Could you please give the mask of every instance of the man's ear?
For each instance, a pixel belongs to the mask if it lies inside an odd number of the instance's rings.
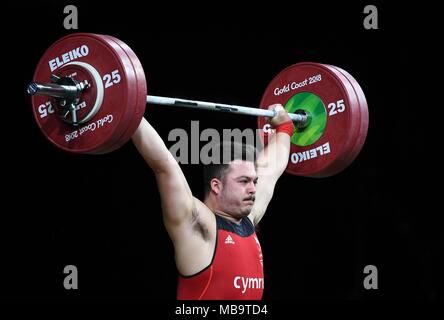
[[[218,179],[217,178],[213,178],[210,182],[211,192],[212,192],[216,195],[219,195],[221,191],[223,186],[222,187],[222,182]]]

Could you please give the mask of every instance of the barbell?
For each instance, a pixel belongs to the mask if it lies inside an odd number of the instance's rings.
[[[331,65],[309,62],[297,63],[286,68],[274,77],[265,90],[258,108],[193,100],[147,95],[147,84],[141,63],[131,48],[119,39],[106,35],[75,33],[61,38],[48,48],[38,63],[32,82],[27,86],[27,91],[32,97],[33,112],[38,125],[45,136],[55,145],[64,150],[75,153],[103,154],[117,149],[127,142],[135,132],[145,112],[146,104],[185,107],[256,116],[263,143],[267,145],[269,133],[266,117],[272,117],[276,114],[267,106],[277,103],[282,104],[295,124],[295,131],[291,138],[291,152],[286,171],[292,174],[313,177],[327,177],[344,170],[356,157],[362,149],[368,130],[368,109],[365,95],[356,80],[345,70]]]

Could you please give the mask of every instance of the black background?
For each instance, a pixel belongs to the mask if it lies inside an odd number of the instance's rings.
[[[370,116],[369,132],[364,148],[353,164],[342,173],[328,179],[313,179],[284,175],[278,182],[273,200],[261,224],[260,237],[265,258],[265,300],[289,300],[434,299],[443,297],[443,264],[439,259],[443,243],[438,216],[420,205],[418,193],[422,187],[417,178],[422,170],[410,166],[414,152],[419,152],[423,133],[415,130],[415,121],[411,116],[409,67],[413,61],[411,31],[415,24],[406,24],[407,13],[402,7],[392,8],[376,3],[379,14],[379,30],[364,30],[364,3],[322,5],[317,3],[213,3],[199,4],[181,3],[145,4],[141,2],[105,3],[72,1],[79,11],[79,30],[64,30],[64,2],[48,1],[43,3],[8,2],[4,8],[5,67],[3,72],[11,88],[3,107],[3,147],[2,242],[0,295],[4,298],[109,299],[175,300],[176,274],[172,246],[162,223],[159,196],[153,175],[131,143],[110,154],[99,156],[69,154],[57,149],[44,138],[35,122],[25,89],[42,54],[56,39],[73,32],[88,32],[113,35],[127,43],[135,52],[143,64],[151,94],[254,106],[258,104],[265,88],[274,75],[289,65],[303,61],[312,61],[337,65],[351,73],[359,82],[367,97]],[[189,129],[191,120],[200,120],[200,128],[255,128],[256,120],[249,117],[148,106],[145,115],[165,141],[171,128]],[[68,291],[63,288],[63,267],[70,263],[78,267],[80,289]],[[194,193],[201,197],[201,165],[182,165],[183,170]],[[379,290],[363,289],[363,268],[369,264],[377,266],[379,273]]]

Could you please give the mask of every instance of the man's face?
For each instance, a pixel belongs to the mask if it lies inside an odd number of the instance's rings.
[[[235,160],[230,163],[230,168],[226,173],[222,182],[220,195],[219,199],[219,203],[222,210],[236,218],[246,217],[250,213],[254,203],[255,197],[257,178],[258,180],[255,167],[253,162],[240,160]]]

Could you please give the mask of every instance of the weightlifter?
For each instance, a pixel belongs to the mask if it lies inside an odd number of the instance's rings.
[[[287,166],[290,149],[290,138],[294,130],[294,125],[288,114],[279,103],[268,107],[279,112],[268,121],[276,132],[269,137],[267,146],[256,155],[254,147],[237,143],[222,143],[222,154],[230,153],[230,161],[226,163],[208,165],[204,167],[205,195],[203,202],[194,197],[179,165],[153,127],[143,118],[132,139],[137,149],[154,172],[160,193],[164,224],[174,246],[176,266],[179,273],[177,295],[178,300],[232,300],[243,299],[258,300],[262,298],[264,287],[264,278],[261,247],[255,232],[255,227],[261,220],[273,195],[275,184]]]

